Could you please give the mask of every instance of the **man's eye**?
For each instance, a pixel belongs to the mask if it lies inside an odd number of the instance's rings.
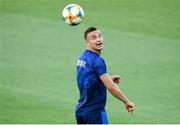
[[[97,37],[92,37],[93,40],[97,39],[95,38]]]

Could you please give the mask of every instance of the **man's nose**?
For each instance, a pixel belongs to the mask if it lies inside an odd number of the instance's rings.
[[[102,37],[98,37],[97,41],[100,42],[102,42],[103,38]]]

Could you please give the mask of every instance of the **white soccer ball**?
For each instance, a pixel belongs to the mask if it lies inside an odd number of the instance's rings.
[[[63,19],[68,25],[75,26],[81,23],[83,19],[84,15],[84,11],[83,10],[79,5],[75,4],[71,4],[67,5],[64,9],[62,13]]]

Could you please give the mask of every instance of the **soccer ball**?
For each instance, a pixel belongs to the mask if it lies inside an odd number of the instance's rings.
[[[75,26],[81,23],[83,19],[84,15],[84,11],[83,10],[79,5],[75,4],[71,4],[67,5],[64,9],[62,13],[63,19],[68,25]]]

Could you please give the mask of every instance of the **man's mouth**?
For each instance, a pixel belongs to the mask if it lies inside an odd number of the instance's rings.
[[[104,44],[102,43],[99,43],[95,45],[100,46]]]

